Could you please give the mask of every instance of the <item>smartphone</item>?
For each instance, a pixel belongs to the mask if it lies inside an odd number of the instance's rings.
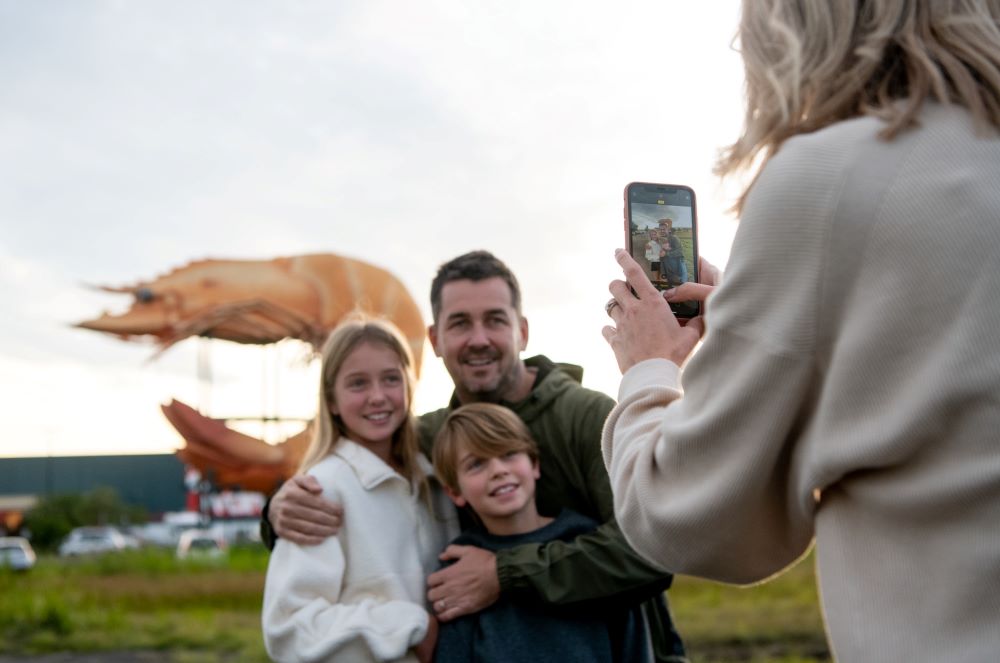
[[[624,197],[626,247],[630,254],[643,268],[655,287],[662,291],[689,281],[698,282],[698,252],[696,203],[694,189],[681,185],[635,182],[626,185]],[[700,314],[700,302],[693,301],[669,304],[678,319],[689,319]]]

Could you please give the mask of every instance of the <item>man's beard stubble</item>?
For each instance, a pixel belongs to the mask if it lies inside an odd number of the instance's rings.
[[[519,381],[522,363],[518,359],[504,372],[500,376],[495,386],[490,389],[484,389],[474,390],[464,387],[469,397],[469,402],[479,402],[496,404],[502,402],[506,396]]]

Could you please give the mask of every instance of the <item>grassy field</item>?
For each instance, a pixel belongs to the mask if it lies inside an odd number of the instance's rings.
[[[226,562],[177,561],[169,551],[150,550],[91,559],[66,560],[45,556],[29,574],[14,574],[0,568],[0,656],[27,656],[55,652],[145,651],[162,653],[162,660],[183,663],[210,661],[268,661],[260,639],[259,614],[267,555],[261,548],[234,549]],[[669,596],[674,616],[694,662],[751,661],[802,663],[828,660],[813,580],[812,559],[808,559],[769,584],[748,588],[735,588],[685,577],[677,578]]]
[[[811,555],[793,568],[767,583],[750,587],[734,587],[683,576],[677,578],[668,594],[677,627],[685,641],[692,661],[705,662],[742,661],[796,663],[830,661],[819,607],[814,575],[814,563]]]
[[[35,570],[21,575],[0,570],[0,654],[38,654],[57,651],[87,652],[129,650],[151,650],[171,653],[165,660],[195,663],[202,661],[268,661],[260,638],[260,608],[267,557],[263,549],[233,549],[227,561],[177,561],[171,551],[151,550],[102,556],[97,558],[65,560],[48,556],[40,558]]]

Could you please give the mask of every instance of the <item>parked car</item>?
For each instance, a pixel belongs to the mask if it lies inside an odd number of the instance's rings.
[[[227,545],[221,533],[215,530],[197,529],[190,529],[183,532],[179,539],[176,553],[178,558],[182,559],[193,558],[219,558],[225,556],[227,552]]]
[[[132,549],[139,550],[142,546],[142,542],[136,533],[136,528],[131,527],[119,530],[124,538],[126,549]]]
[[[138,542],[132,537],[127,537],[113,527],[99,526],[78,527],[70,532],[59,548],[59,555],[64,556],[70,556],[121,551],[138,547]]]
[[[32,568],[36,562],[36,555],[28,540],[22,537],[0,537],[0,567],[8,567],[16,571],[26,571]]]

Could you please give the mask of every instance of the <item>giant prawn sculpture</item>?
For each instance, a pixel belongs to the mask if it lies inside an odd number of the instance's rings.
[[[78,323],[78,327],[112,334],[127,341],[152,336],[161,352],[187,337],[200,336],[253,344],[270,344],[286,338],[300,339],[318,349],[327,335],[346,315],[358,311],[391,319],[410,343],[418,373],[426,330],[420,311],[403,284],[387,271],[360,261],[331,254],[317,254],[262,260],[198,260],[154,279],[123,287],[100,287],[105,291],[133,295],[132,305],[124,314],[108,314]],[[178,400],[160,406],[165,416],[185,440],[185,446],[176,452],[183,461],[212,476],[217,485],[269,492],[295,471],[309,443],[312,425],[274,446],[229,428],[224,421],[207,417]]]

